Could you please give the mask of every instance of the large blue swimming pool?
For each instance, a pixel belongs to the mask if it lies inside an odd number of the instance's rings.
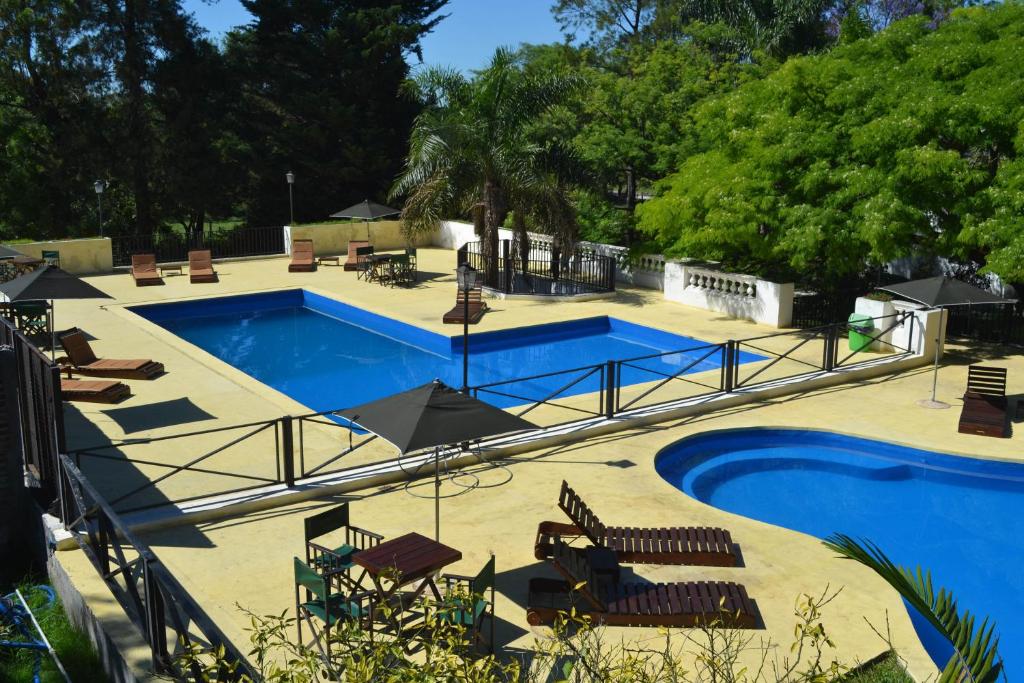
[[[995,619],[1008,678],[1024,672],[1024,522],[1024,465],[941,454],[832,433],[800,430],[752,429],[709,433],[677,442],[658,454],[656,469],[668,481],[694,498],[725,510],[823,538],[837,532],[875,541],[896,563],[930,569],[937,584],[952,589],[963,609]],[[928,623],[912,613],[921,640],[941,669],[951,652]]]
[[[453,326],[454,336],[441,335],[379,315],[300,289],[268,293],[139,306],[131,310],[318,412],[353,406],[437,379],[456,387],[462,384],[462,328]],[[610,360],[673,352],[657,358],[636,362],[639,366],[670,375],[709,352],[702,341],[604,316],[552,324],[470,334],[470,385],[478,385],[582,367]],[[503,393],[535,400],[570,383],[584,373],[570,373],[497,387]],[[563,396],[595,392],[600,389],[600,376],[596,373],[567,390]],[[621,381],[626,384],[656,381],[660,376],[624,366]],[[480,397],[502,407],[523,404],[531,401],[481,392]],[[691,373],[720,368],[721,353],[713,353],[690,369]],[[744,353],[741,362],[761,359],[757,355]]]

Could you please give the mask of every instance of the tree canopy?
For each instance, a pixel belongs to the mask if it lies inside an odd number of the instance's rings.
[[[1009,2],[1005,6],[961,9],[936,28],[928,17],[916,16],[894,23],[880,33],[833,49],[829,54],[792,58],[765,79],[752,81],[723,96],[707,100],[694,109],[691,124],[698,152],[683,159],[678,171],[659,182],[659,196],[639,208],[641,228],[673,254],[708,258],[835,279],[855,274],[867,265],[910,255],[939,254],[977,260],[1006,278],[1021,277],[1023,177],[1020,155],[1024,145],[1024,5]]]

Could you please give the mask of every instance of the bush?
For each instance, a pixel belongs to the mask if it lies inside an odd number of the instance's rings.
[[[311,683],[322,677],[354,683],[377,681],[460,681],[468,683],[692,683],[711,681],[726,683],[824,683],[830,681],[909,683],[911,679],[895,653],[866,669],[852,669],[835,658],[835,643],[822,621],[822,609],[839,593],[826,588],[819,596],[802,595],[794,607],[794,640],[789,648],[780,648],[756,633],[724,628],[717,621],[692,629],[665,628],[651,629],[653,637],[642,646],[609,640],[607,631],[573,608],[561,614],[548,637],[537,637],[528,650],[501,656],[476,654],[465,629],[437,616],[445,609],[424,598],[405,610],[381,604],[376,609],[402,623],[407,611],[426,614],[422,626],[398,636],[367,632],[354,622],[341,625],[330,640],[336,669],[330,673],[313,644],[299,645],[292,639],[297,621],[286,612],[276,615],[257,615],[239,606],[249,617],[250,657],[258,680],[280,683]],[[215,681],[224,656],[188,647],[178,663],[182,668],[203,672],[196,680]],[[760,665],[749,667],[752,652]]]

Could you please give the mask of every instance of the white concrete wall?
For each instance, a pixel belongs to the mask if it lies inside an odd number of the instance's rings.
[[[665,263],[664,284],[664,295],[666,299],[706,310],[724,313],[731,317],[748,320],[777,327],[787,327],[792,323],[793,283],[776,283],[745,275],[712,270],[686,261],[669,261]]]
[[[105,237],[100,237],[11,244],[10,249],[41,259],[43,251],[59,251],[61,268],[69,273],[77,275],[111,272],[113,267],[111,240]]]

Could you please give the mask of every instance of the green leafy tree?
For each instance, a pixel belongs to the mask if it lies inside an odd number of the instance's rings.
[[[497,255],[499,229],[516,203],[520,209],[533,204],[540,193],[555,201],[560,193],[543,159],[546,151],[526,134],[532,121],[560,102],[579,85],[578,79],[555,74],[525,75],[512,52],[499,47],[488,66],[471,80],[452,70],[432,67],[419,74],[411,85],[425,108],[414,121],[405,168],[393,186],[392,197],[407,196],[402,218],[410,234],[431,230],[444,218],[472,213],[487,254]],[[493,285],[497,280],[497,258],[490,258],[486,281]]]
[[[435,16],[447,0],[315,0],[299,3],[288,0],[243,0],[243,6],[255,16],[252,24],[228,36],[228,61],[233,74],[241,81],[241,99],[234,115],[239,145],[237,163],[248,169],[248,182],[243,192],[246,214],[250,224],[278,223],[289,220],[285,172],[294,171],[296,220],[318,220],[347,205],[367,197],[380,199],[381,188],[388,186],[401,167],[408,131],[417,110],[417,103],[399,93],[409,73],[407,58],[419,52],[419,40],[444,17]]]
[[[92,193],[91,186],[105,153],[97,132],[105,127],[105,111],[92,95],[95,83],[103,79],[103,67],[87,36],[88,7],[76,4],[40,1],[0,0],[0,178],[0,226],[7,225],[11,237],[26,235],[49,237],[61,236],[68,227],[90,222],[95,231],[89,206],[81,202]]]
[[[905,256],[934,254],[982,260],[999,274],[1013,274],[1002,254],[1013,254],[1012,228],[1003,228],[1013,211],[1024,105],[1024,91],[1019,82],[1019,43],[1024,24],[1024,4],[962,9],[936,28],[923,16],[900,21],[872,37],[837,48],[827,55],[791,59],[772,75],[702,104],[693,112],[697,153],[683,160],[678,171],[659,183],[660,196],[640,206],[640,226],[671,254],[717,259],[755,269],[786,267],[808,281],[833,282],[859,273],[869,266]]]

